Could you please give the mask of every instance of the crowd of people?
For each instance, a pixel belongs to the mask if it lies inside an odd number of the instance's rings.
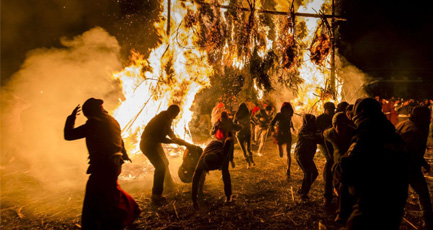
[[[232,189],[229,166],[235,167],[233,152],[236,138],[241,149],[248,168],[255,166],[251,144],[257,142],[258,148],[256,155],[262,156],[267,138],[271,136],[280,157],[287,156],[287,179],[291,176],[291,158],[292,135],[298,134],[293,155],[304,175],[302,183],[298,192],[302,201],[308,201],[310,188],[319,174],[313,158],[318,148],[326,160],[323,172],[324,184],[324,207],[330,206],[334,197],[334,190],[337,194],[337,207],[335,221],[345,225],[347,229],[366,229],[374,226],[378,229],[398,229],[403,216],[409,185],[418,195],[426,229],[433,229],[433,212],[428,186],[423,173],[431,169],[424,157],[428,136],[432,134],[432,101],[423,101],[418,104],[409,100],[382,99],[376,98],[360,98],[353,104],[342,102],[336,105],[332,102],[323,103],[323,113],[317,116],[310,114],[303,114],[302,125],[296,133],[292,120],[295,111],[290,102],[284,102],[278,111],[271,105],[256,106],[252,108],[246,103],[242,103],[231,119],[221,102],[212,111],[212,123],[211,134],[213,138],[204,149],[176,137],[170,126],[181,110],[177,105],[172,105],[154,117],[145,127],[140,144],[140,149],[155,168],[151,200],[156,203],[164,201],[163,189],[173,184],[168,167],[169,162],[165,155],[162,145],[172,143],[185,146],[190,152],[187,164],[182,165],[183,169],[189,168],[188,176],[179,171],[182,181],[192,181],[192,201],[195,208],[199,206],[197,199],[202,193],[206,172],[221,169],[227,203],[232,201]],[[80,108],[76,107],[65,123],[65,139],[70,140],[85,138],[89,152],[90,166],[88,171],[90,175],[86,190],[82,220],[84,229],[93,229],[111,223],[115,226],[125,226],[135,219],[140,211],[133,198],[119,188],[117,180],[122,163],[129,159],[123,144],[118,123],[106,113],[102,106],[102,100],[91,98],[83,104],[83,111],[88,120],[85,125],[74,128],[74,122]],[[100,175],[112,175],[109,179]]]

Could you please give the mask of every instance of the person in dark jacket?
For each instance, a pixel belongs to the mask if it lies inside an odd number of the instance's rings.
[[[188,147],[192,145],[190,144],[176,137],[176,136],[171,128],[173,120],[176,118],[180,111],[180,108],[176,105],[170,105],[167,110],[161,112],[151,119],[145,128],[142,134],[140,144],[140,148],[143,153],[149,160],[151,164],[155,167],[151,200],[155,202],[159,202],[166,199],[162,196],[165,181],[165,186],[173,186],[174,184],[168,168],[169,162],[162,147],[162,143],[167,144],[174,143]]]
[[[284,151],[283,146],[285,145],[287,156],[287,162],[288,166],[286,174],[288,178],[290,178],[291,158],[291,151],[292,135],[291,131],[294,130],[292,119],[294,112],[292,105],[288,102],[284,102],[281,107],[280,112],[276,114],[270,125],[271,132],[273,132],[274,142],[278,146],[279,155],[282,159]]]
[[[316,152],[317,147],[317,143],[321,140],[321,135],[318,131],[316,125],[316,119],[314,115],[310,114],[303,115],[303,124],[300,130],[295,150],[295,158],[297,161],[304,174],[301,188],[299,191],[302,200],[308,199],[308,194],[312,184],[316,179],[318,175],[318,172],[315,164],[313,160]]]
[[[332,202],[333,196],[333,182],[332,167],[334,163],[333,160],[333,152],[332,145],[328,142],[322,140],[319,144],[319,148],[322,153],[325,157],[326,161],[325,166],[323,170],[323,176],[325,183],[324,195],[325,201],[325,207],[329,207]],[[323,113],[317,117],[317,127],[322,134],[328,128],[332,127],[332,119],[335,113],[335,107],[334,103],[330,102],[326,102],[324,105],[324,113]]]
[[[433,229],[433,216],[431,200],[427,183],[422,171],[422,167],[426,172],[430,170],[430,166],[424,157],[429,129],[430,119],[430,110],[426,107],[417,106],[414,107],[408,120],[400,122],[396,126],[397,133],[402,137],[406,144],[410,155],[409,162],[409,183],[419,197],[420,207],[423,213],[425,228],[431,230]]]
[[[238,111],[235,113],[234,122],[234,123],[239,125],[242,127],[241,128],[236,134],[237,139],[240,146],[243,152],[246,161],[248,165],[247,168],[251,167],[251,165],[255,165],[255,163],[253,159],[253,155],[251,149],[251,116],[247,106],[244,102],[239,107]]]
[[[408,163],[408,156],[404,146],[404,142],[396,132],[394,127],[381,111],[381,105],[375,100],[371,98],[364,98],[357,101],[354,107],[354,115],[353,119],[357,127],[352,139],[352,143],[348,150],[347,155],[341,159],[342,179],[342,183],[348,184],[350,193],[354,197],[356,202],[352,209],[352,213],[346,223],[347,229],[398,229],[402,219],[406,200],[408,192],[408,181],[407,177]]]
[[[348,186],[341,182],[341,172],[340,165],[341,159],[346,153],[351,143],[352,136],[355,130],[353,122],[348,119],[347,115],[343,112],[339,112],[334,115],[332,122],[332,128],[327,129],[322,133],[326,141],[332,144],[333,148],[333,157],[334,163],[332,167],[333,179],[333,184],[338,194],[337,207],[337,216],[335,220],[341,223],[345,223],[351,212],[354,203],[353,199],[350,195],[348,190]]]
[[[226,197],[226,202],[228,203],[232,201],[232,188],[230,175],[229,170],[229,163],[232,156],[233,148],[233,137],[229,137],[224,140],[214,140],[209,143],[204,150],[199,160],[193,176],[192,189],[192,199],[194,208],[198,208],[198,204],[197,199],[198,195],[203,193],[203,185],[205,180],[205,176],[209,171],[216,170],[222,170],[222,177],[224,185],[224,189]]]
[[[82,110],[84,114],[88,119],[84,125],[74,128],[76,118],[80,111],[79,104],[68,117],[64,129],[64,138],[67,140],[74,140],[86,138],[86,143],[89,154],[89,166],[87,172],[90,175],[87,183],[82,213],[82,229],[122,229],[133,222],[138,216],[140,211],[136,202],[130,195],[121,189],[118,183],[118,177],[121,171],[121,167],[125,160],[130,160],[124,147],[119,123],[105,111],[102,105],[103,101],[99,99],[89,98],[83,105]]]

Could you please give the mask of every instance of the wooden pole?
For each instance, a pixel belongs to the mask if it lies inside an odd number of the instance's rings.
[[[168,0],[168,14],[167,18],[168,16],[167,25],[167,30],[166,32],[168,37],[170,35],[170,31],[171,17],[171,0]]]
[[[330,89],[334,100],[336,99],[335,80],[336,80],[335,75],[335,31],[335,9],[334,0],[332,0],[332,8],[331,27],[331,66],[330,85]]]
[[[332,15],[323,15],[307,13],[295,13],[295,16],[305,17],[322,18],[333,18],[340,20],[346,20],[343,18],[338,16]],[[205,5],[210,6],[212,5],[220,8],[227,9],[235,9],[243,11],[251,11],[251,9],[242,7],[234,7],[225,5],[217,4],[212,4],[208,3],[198,0],[194,1],[201,5]],[[255,9],[256,12],[260,13],[264,13],[278,15],[290,15],[290,12],[280,11],[267,10],[259,9]]]

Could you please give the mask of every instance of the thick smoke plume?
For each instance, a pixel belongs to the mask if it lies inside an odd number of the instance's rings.
[[[120,47],[116,39],[101,28],[97,27],[71,39],[62,38],[61,43],[65,48],[41,48],[30,51],[20,69],[1,90],[1,175],[2,203],[8,201],[2,198],[13,199],[18,192],[26,191],[29,196],[35,196],[34,191],[44,191],[59,192],[74,189],[83,190],[86,179],[87,153],[84,140],[68,142],[63,139],[63,130],[65,119],[78,104],[82,104],[88,97],[103,98],[105,107],[109,111],[115,108],[119,100],[122,96],[119,82],[112,79],[112,73],[121,69],[121,62],[119,57]],[[84,116],[80,115],[75,125],[82,125],[85,121]]]

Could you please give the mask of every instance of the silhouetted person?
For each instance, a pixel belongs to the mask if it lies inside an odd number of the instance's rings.
[[[327,129],[322,133],[326,141],[332,144],[333,148],[333,158],[334,164],[332,167],[333,179],[333,183],[334,187],[338,193],[337,210],[337,216],[335,220],[341,223],[345,223],[347,219],[351,213],[354,202],[348,190],[348,186],[342,183],[341,178],[341,172],[340,165],[341,159],[346,153],[351,143],[352,136],[355,130],[355,126],[352,121],[348,119],[347,115],[343,112],[339,112],[334,115],[332,122],[332,128]]]
[[[90,175],[87,183],[82,213],[82,229],[122,229],[133,222],[138,216],[140,212],[137,204],[133,198],[120,188],[117,180],[121,170],[121,166],[125,160],[130,160],[124,147],[123,141],[121,137],[121,130],[118,122],[103,109],[103,101],[99,99],[89,98],[83,105],[82,110],[84,114],[88,119],[84,125],[74,128],[76,117],[80,111],[80,106],[78,105],[67,119],[64,129],[64,138],[67,140],[73,140],[86,138],[86,143],[89,154],[89,167],[87,171]]]
[[[259,143],[257,154],[262,157],[264,145],[269,132],[269,126],[273,118],[272,106],[268,106],[264,109],[260,109],[254,116],[252,120],[254,121],[256,128],[256,137]]]
[[[347,118],[348,116],[348,119],[352,121],[353,115],[353,110],[354,106],[353,104],[349,104],[346,108],[346,113],[345,111]]]
[[[227,112],[222,112],[219,119],[218,120],[214,125],[211,132],[211,135],[214,135],[218,140],[225,141],[225,139],[229,138],[229,137],[233,138],[233,134],[237,131],[239,131],[242,127],[238,125],[233,123],[229,118]],[[231,162],[233,169],[235,166],[235,164],[233,160],[234,142],[233,141],[229,142],[233,145],[230,151],[229,156],[229,161]]]
[[[232,190],[230,174],[228,169],[229,167],[229,163],[233,157],[233,137],[229,137],[224,140],[214,140],[209,143],[204,150],[200,158],[196,168],[193,176],[192,191],[192,199],[194,207],[197,208],[198,207],[197,198],[198,194],[202,194],[203,186],[205,180],[205,176],[209,171],[216,170],[222,170],[222,177],[224,185],[224,190],[226,197],[226,201],[227,203],[232,201]]]
[[[303,115],[303,124],[298,135],[298,138],[295,150],[295,158],[297,161],[304,174],[301,188],[299,192],[301,196],[301,199],[305,200],[309,198],[308,194],[312,184],[316,179],[318,175],[318,171],[315,164],[313,160],[317,149],[317,143],[322,140],[321,135],[318,131],[316,125],[316,119],[314,115],[310,114]]]
[[[319,145],[320,150],[325,157],[326,161],[325,166],[323,170],[323,176],[325,184],[324,196],[325,200],[325,207],[329,207],[332,201],[333,197],[333,182],[332,167],[334,163],[333,160],[333,151],[332,146],[330,143],[323,140]],[[321,133],[328,128],[332,127],[332,119],[334,115],[335,111],[335,107],[334,103],[330,102],[326,102],[324,105],[324,113],[323,113],[317,117],[317,127]]]
[[[345,113],[347,108],[349,104],[345,101],[341,101],[343,102],[340,102],[337,106],[335,113],[341,112]]]
[[[238,111],[235,113],[234,122],[234,123],[239,125],[242,127],[236,134],[237,139],[240,146],[243,152],[246,161],[248,165],[248,169],[251,165],[255,165],[254,161],[253,160],[253,156],[251,150],[251,128],[250,124],[251,122],[251,118],[250,113],[245,103],[242,103],[239,107]]]
[[[395,132],[394,127],[381,111],[381,105],[375,100],[371,98],[358,99],[354,107],[354,115],[353,119],[357,127],[352,139],[352,143],[347,153],[342,159],[341,165],[342,169],[342,182],[349,186],[349,191],[356,201],[346,225],[348,229],[398,229],[402,218],[408,190],[407,171],[407,154],[404,150],[404,142]]]
[[[430,170],[430,166],[424,157],[429,130],[430,118],[430,110],[426,107],[416,106],[412,111],[411,115],[408,120],[398,123],[396,127],[397,133],[402,137],[406,144],[410,155],[409,160],[409,183],[419,197],[420,207],[423,213],[424,221],[426,229],[433,230],[433,217],[432,206],[428,186],[424,177],[422,170],[423,167],[426,172]]]
[[[411,112],[412,107],[409,100],[406,100],[398,106],[396,107],[395,108],[398,114],[398,122],[402,122],[403,121],[408,120],[409,116],[409,115]]]
[[[162,201],[166,199],[162,196],[164,185],[169,187],[175,185],[168,169],[169,162],[163,149],[162,144],[167,144],[174,143],[187,146],[187,147],[191,145],[176,137],[172,129],[171,130],[172,123],[179,113],[181,109],[176,105],[170,105],[166,111],[162,111],[149,121],[145,128],[141,137],[140,148],[143,153],[149,160],[151,164],[155,167],[151,200],[155,202]]]
[[[283,145],[285,147],[287,155],[287,162],[288,166],[286,174],[288,178],[290,178],[291,158],[291,142],[292,144],[291,129],[295,130],[294,129],[293,124],[291,120],[294,112],[292,105],[288,102],[284,102],[281,107],[280,112],[276,114],[274,118],[271,122],[270,127],[274,137],[274,143],[278,145],[279,156],[282,158],[284,153]]]

